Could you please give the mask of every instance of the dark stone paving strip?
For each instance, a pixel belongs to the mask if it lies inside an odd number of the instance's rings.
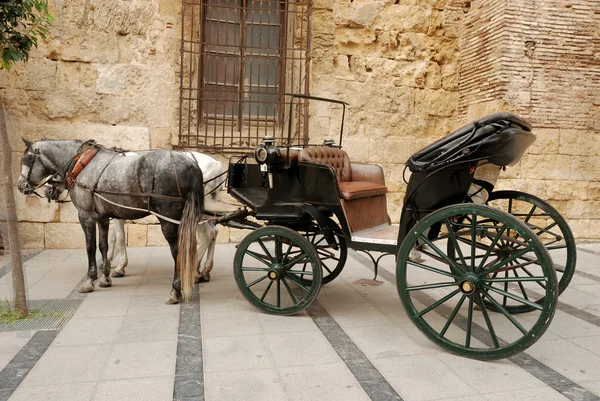
[[[600,401],[600,397],[594,394],[532,357],[522,352],[514,356],[507,358],[512,362],[538,379],[542,381],[550,387],[572,401]],[[491,341],[485,329],[473,322],[472,325],[472,336],[487,345],[491,345]],[[396,279],[395,275],[384,268],[379,266],[379,276],[396,286]],[[352,252],[351,256],[369,269],[373,270],[371,261],[359,254]],[[441,305],[433,311],[447,318],[451,313],[451,308]],[[459,314],[454,319],[452,323],[463,329],[466,329],[466,319]],[[419,300],[426,304],[434,302],[435,300],[422,293],[423,298],[430,298]]]
[[[201,323],[198,288],[196,287],[194,294],[191,300],[180,304],[180,312],[176,366],[173,397],[174,401],[204,401],[204,385],[201,330]]]
[[[580,251],[591,254],[596,255],[600,255],[600,252],[598,252],[584,248],[578,247],[575,248],[579,251]]]
[[[43,251],[41,250],[37,250],[25,255],[22,255],[22,262],[23,264],[37,255]],[[7,274],[12,271],[12,264],[8,263],[9,264],[0,267],[0,278],[1,278]],[[11,251],[6,251],[7,253]]]
[[[403,401],[400,396],[381,374],[366,356],[322,306],[315,300],[307,310],[308,313],[318,327],[357,380],[372,401]]]
[[[59,332],[57,329],[50,331],[37,331],[28,342],[0,373],[0,401],[4,401],[8,400],[50,345]]]

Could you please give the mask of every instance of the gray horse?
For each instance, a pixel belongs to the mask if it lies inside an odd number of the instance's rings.
[[[24,139],[26,149],[21,161],[22,167],[18,189],[27,196],[50,179],[66,180],[70,172],[75,171],[77,165],[87,162],[86,156],[79,158],[85,150],[96,147],[97,153],[81,171],[72,186],[71,197],[85,234],[88,259],[87,281],[80,288],[81,293],[93,292],[98,276],[96,262],[96,224],[99,231],[99,246],[102,258],[102,276],[99,282],[100,287],[109,287],[112,282],[110,276],[110,263],[107,259],[109,219],[139,219],[152,213],[159,215],[162,232],[169,245],[175,264],[172,288],[164,303],[171,304],[178,303],[182,294],[184,300],[190,299],[193,288],[196,265],[196,227],[203,214],[204,205],[203,174],[195,163],[180,153],[162,150],[126,158],[120,152],[73,140],[44,140],[33,143]]]

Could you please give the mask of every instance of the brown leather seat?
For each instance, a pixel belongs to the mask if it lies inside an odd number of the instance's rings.
[[[369,164],[351,163],[345,151],[341,149],[328,147],[311,147],[301,150],[298,161],[329,165],[334,169],[342,201],[342,206],[346,215],[351,231],[354,232],[384,224],[389,223],[386,205],[386,195],[388,191],[385,185],[384,176],[380,166]]]
[[[343,182],[339,183],[339,187],[343,199],[347,200],[358,199],[372,196],[381,195],[385,195],[388,191],[386,186],[374,183],[362,181],[352,181],[348,182]]]

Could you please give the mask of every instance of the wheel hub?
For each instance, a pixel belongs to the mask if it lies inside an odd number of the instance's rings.
[[[284,269],[283,268],[280,264],[276,263],[271,268],[267,274],[268,278],[271,280],[276,280],[282,277],[284,273]]]
[[[471,274],[467,274],[460,283],[459,286],[460,291],[464,294],[469,295],[473,294],[476,290],[480,281],[478,277],[475,275]]]

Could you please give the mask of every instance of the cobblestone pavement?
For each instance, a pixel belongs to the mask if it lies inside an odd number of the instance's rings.
[[[394,285],[394,258],[383,258],[379,279],[383,283],[378,287],[355,284],[356,280],[373,277],[370,261],[361,254],[350,251],[345,269],[335,281],[323,287],[313,307],[293,317],[267,315],[253,308],[238,291],[231,268],[236,245],[217,245],[212,281],[200,285],[199,297],[179,306],[163,305],[172,278],[172,262],[167,248],[129,248],[128,276],[113,280],[113,286],[81,297],[76,290],[87,268],[85,250],[47,250],[32,256],[26,263],[29,299],[82,299],[77,310],[61,330],[0,332],[0,400],[146,400],[295,400],[467,400],[599,400],[600,389],[600,244],[579,244],[577,274],[562,297],[553,321],[543,337],[524,353],[503,361],[481,362],[449,354],[425,338],[407,318]],[[10,272],[6,269],[0,281],[0,298],[9,297]]]

